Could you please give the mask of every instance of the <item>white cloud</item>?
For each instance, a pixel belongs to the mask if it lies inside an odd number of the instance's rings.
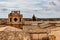
[[[3,9],[9,9],[5,11],[9,11],[8,12],[15,9],[20,10],[21,10],[22,14],[27,15],[31,15],[29,16],[30,18],[32,14],[36,14],[37,17],[47,17],[45,18],[50,17],[60,17],[59,15],[60,13],[60,1],[58,0],[9,0],[11,1],[4,0],[6,1],[2,0],[4,1],[0,1],[0,8],[1,10],[0,11]],[[39,16],[39,15],[43,15],[44,16]],[[2,11],[3,13],[5,12],[3,11]],[[0,12],[0,13],[1,13],[2,12]],[[49,17],[49,15],[50,15],[50,16]],[[25,16],[24,15],[24,17],[25,17]]]

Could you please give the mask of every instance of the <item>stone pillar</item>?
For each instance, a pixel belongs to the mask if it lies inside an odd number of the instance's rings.
[[[24,40],[30,40],[30,36],[28,34],[24,34],[23,39]]]
[[[49,35],[49,40],[56,40],[56,37],[53,35]]]

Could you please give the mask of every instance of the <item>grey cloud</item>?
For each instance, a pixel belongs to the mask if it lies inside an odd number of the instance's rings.
[[[56,6],[56,3],[55,2],[51,2],[48,4]]]

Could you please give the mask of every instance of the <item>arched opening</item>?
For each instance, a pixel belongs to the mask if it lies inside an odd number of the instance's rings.
[[[16,23],[18,19],[16,18],[14,18],[14,20]]]
[[[10,18],[10,22],[12,22],[12,18]]]
[[[21,19],[20,17],[20,21],[21,23]]]
[[[45,37],[43,38],[41,39],[43,40],[49,40],[49,37]]]

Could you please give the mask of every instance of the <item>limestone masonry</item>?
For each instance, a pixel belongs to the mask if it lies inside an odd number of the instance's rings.
[[[12,13],[8,14],[8,18],[0,18],[0,40],[59,40],[60,38],[59,39],[60,35],[60,18],[36,18],[34,14],[31,18],[23,18],[23,15],[19,12],[21,11],[12,11],[10,12]]]

